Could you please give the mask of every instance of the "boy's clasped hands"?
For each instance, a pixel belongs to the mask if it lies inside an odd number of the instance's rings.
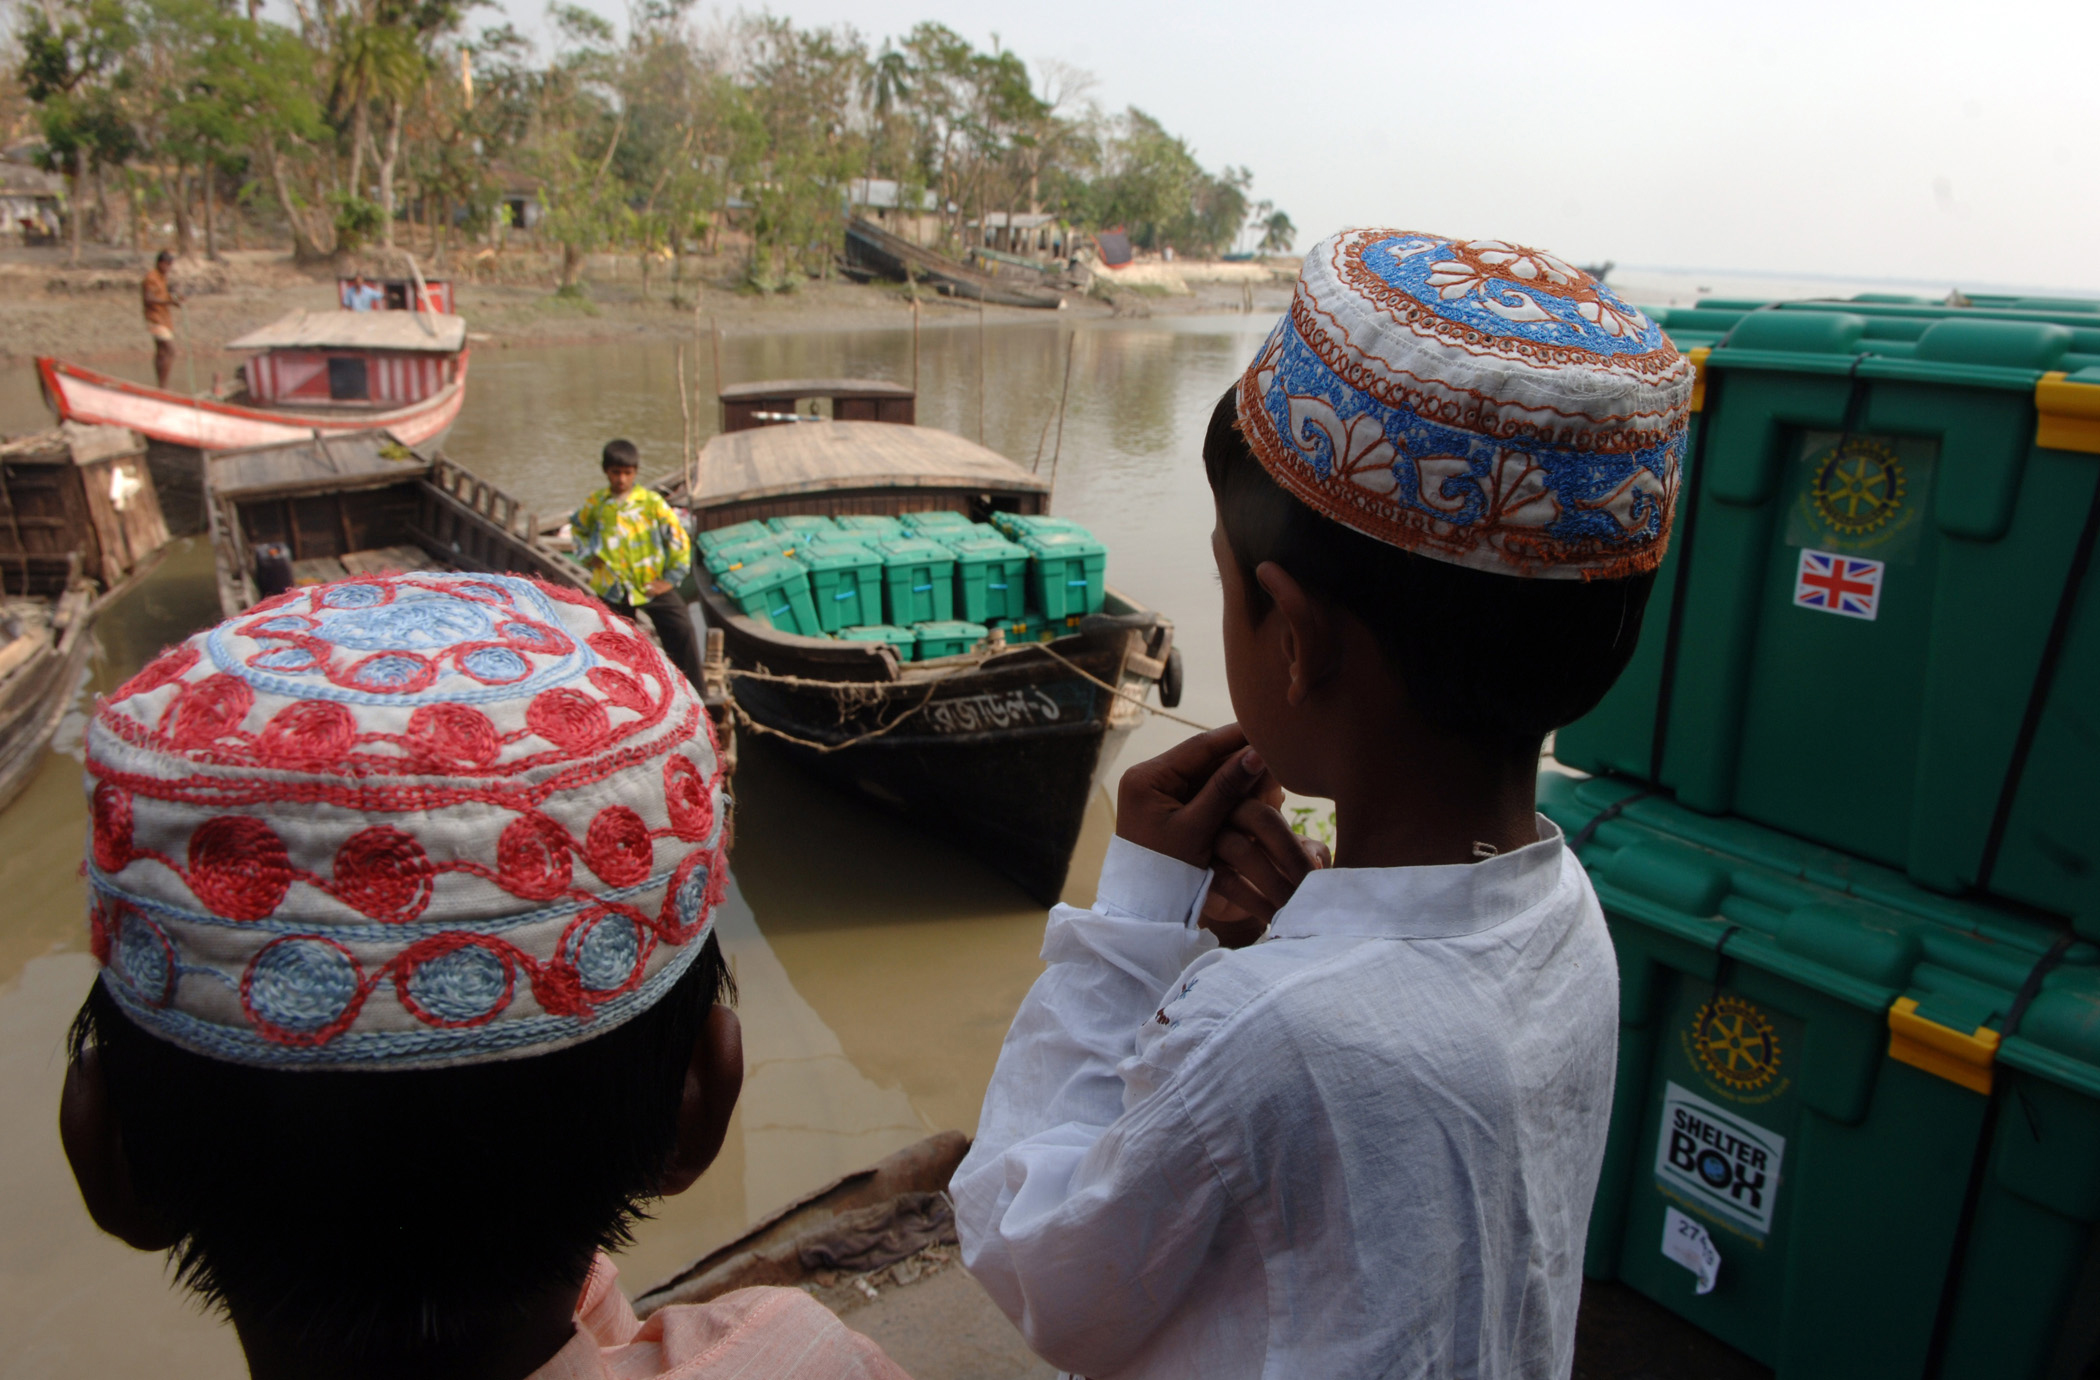
[[[1332,865],[1327,845],[1296,835],[1281,813],[1284,791],[1236,722],[1191,737],[1166,752],[1125,771],[1119,788],[1117,834],[1128,841],[1214,874],[1199,920],[1227,948],[1240,948],[1256,942],[1308,873]]]

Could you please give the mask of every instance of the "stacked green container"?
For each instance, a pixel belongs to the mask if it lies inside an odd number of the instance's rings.
[[[882,558],[862,544],[837,540],[809,542],[797,550],[795,559],[808,571],[813,601],[819,626],[827,633],[880,621],[883,609],[882,580],[884,565]]]
[[[987,624],[1026,615],[1030,551],[990,531],[986,536],[961,536],[944,544],[955,554],[955,608],[960,618],[976,624]]]
[[[990,518],[990,523],[1011,539],[1018,541],[1031,534],[1047,532],[1074,532],[1090,535],[1082,525],[1067,519],[1044,514],[1030,515],[994,511]]]
[[[916,641],[916,659],[922,661],[941,657],[965,654],[973,650],[985,639],[987,630],[983,625],[975,622],[947,620],[921,622],[912,628]]]
[[[871,541],[882,540],[905,535],[904,529],[898,519],[892,516],[880,514],[841,514],[834,519],[835,524],[842,532],[858,536]]]
[[[769,556],[720,573],[718,580],[720,587],[740,611],[779,630],[809,636],[818,636],[823,631],[811,598],[809,578],[800,563],[778,556]]]
[[[1658,314],[1680,344],[1701,341],[1702,396],[1672,543],[1633,665],[1596,712],[1559,734],[1556,753],[1570,765],[1658,782],[1700,812],[1740,815],[1888,865],[1939,891],[1987,893],[2072,918],[2082,934],[2100,938],[2100,837],[2079,825],[2100,756],[2100,578],[2084,558],[2100,514],[2100,322],[2086,311],[1961,308],[1871,300],[1747,311],[1710,304]]]
[[[1035,602],[1046,618],[1054,620],[1101,611],[1104,603],[1106,548],[1084,531],[1045,531],[1026,534],[1019,541],[1031,555],[1030,579]]]
[[[890,623],[902,626],[928,621],[944,621],[953,618],[954,554],[942,545],[922,538],[904,537],[874,543],[874,549],[884,562],[885,602]]]
[[[1582,851],[1610,925],[1620,972],[1619,1075],[1584,1268],[1594,1277],[1618,1277],[1775,1370],[1779,1380],[1911,1380],[1938,1348],[1941,1380],[2040,1380],[2050,1362],[2086,1343],[2073,1295],[2100,1210],[2100,952],[2088,943],[2059,948],[2062,928],[1931,893],[1894,872],[1742,820],[1706,818],[1622,783],[1543,775],[1540,808],[1574,838],[1591,826]],[[1693,1272],[1664,1254],[1666,1224],[1704,1231],[1721,1257],[1714,1288],[1700,1295]],[[2020,990],[2045,973],[2014,1038],[1999,1039]],[[1979,1162],[1979,1137],[1995,1116],[1990,1159]]]
[[[702,564],[708,573],[717,577],[740,566],[770,558],[787,556],[793,549],[792,539],[784,537],[780,534],[768,533],[758,538],[718,545],[711,551],[702,552]]]
[[[723,546],[759,539],[769,538],[773,533],[764,523],[757,521],[747,521],[699,532],[696,540],[699,548],[703,553],[710,553]]]
[[[890,645],[900,661],[912,661],[918,639],[911,629],[881,624],[842,628],[837,635],[841,641],[870,642]]]
[[[939,534],[948,529],[973,525],[971,519],[965,514],[950,510],[928,510],[903,513],[898,519],[908,534],[938,539]]]
[[[806,541],[823,534],[837,534],[840,529],[831,517],[819,514],[798,514],[777,515],[766,520],[767,527],[773,532],[793,537],[797,541]]]

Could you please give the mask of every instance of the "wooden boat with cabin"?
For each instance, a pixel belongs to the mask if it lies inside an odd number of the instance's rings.
[[[590,593],[587,571],[538,534],[539,520],[514,498],[451,462],[382,433],[362,432],[344,436],[317,436],[286,444],[216,452],[205,457],[209,515],[222,613],[229,618],[286,589],[365,575],[440,570],[512,574],[534,577]],[[721,685],[697,687],[721,736],[725,762],[735,760]]]
[[[704,576],[695,582],[710,639],[721,632],[733,707],[804,765],[880,804],[903,812],[985,858],[1045,905],[1058,899],[1091,795],[1109,770],[1156,683],[1169,707],[1180,697],[1172,621],[1110,586],[1104,608],[1052,642],[1006,644],[998,632],[966,654],[903,662],[887,645],[798,635],[744,615]],[[983,522],[993,513],[1046,514],[1050,485],[1002,456],[952,433],[916,426],[911,389],[850,380],[803,380],[736,386],[722,393],[723,429],[700,453],[696,474],[674,474],[655,486],[675,507],[691,511],[696,531],[788,514],[890,514],[946,508]],[[790,420],[805,400],[829,407],[831,417]],[[873,406],[884,420],[850,419]]]
[[[78,691],[93,645],[91,629],[95,614],[156,564],[168,540],[151,481],[143,438],[125,430],[67,423],[56,429],[0,444],[0,647],[0,808],[13,801],[33,777],[45,748]]]
[[[247,354],[231,385],[199,397],[131,382],[48,357],[36,360],[46,402],[61,419],[130,428],[156,442],[151,461],[172,530],[181,535],[204,526],[199,458],[202,453],[297,442],[312,437],[388,432],[409,446],[438,446],[455,421],[463,402],[469,355],[464,318],[422,310],[339,311],[299,311],[230,342],[225,348]]]

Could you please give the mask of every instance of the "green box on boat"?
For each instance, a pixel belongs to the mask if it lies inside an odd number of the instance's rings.
[[[992,538],[1002,540],[1007,540],[1002,532],[992,524],[972,522],[968,523],[930,527],[919,534],[953,548],[962,544]]]
[[[1068,519],[1042,514],[1028,515],[995,511],[990,518],[990,523],[1011,539],[1018,541],[1031,533],[1059,531],[1092,535],[1082,525]]]
[[[1106,547],[1084,532],[1051,531],[1026,535],[1019,542],[1033,555],[1030,576],[1036,606],[1051,620],[1100,611],[1104,604]]]
[[[699,533],[696,539],[699,549],[704,553],[710,553],[724,546],[770,537],[772,533],[765,523],[753,520],[706,530]]]
[[[818,541],[799,548],[794,559],[809,572],[811,593],[819,626],[827,632],[881,621],[883,559],[864,546],[855,543]]]
[[[743,565],[773,557],[783,557],[793,549],[791,541],[780,534],[767,533],[761,537],[720,546],[702,555],[702,564],[709,574],[717,576]]]
[[[946,543],[955,555],[955,609],[959,617],[972,623],[987,624],[1025,614],[1030,551],[992,532],[988,535],[961,539]]]
[[[847,641],[885,643],[895,651],[899,660],[907,662],[914,659],[918,638],[911,629],[884,624],[874,624],[843,628],[837,634],[838,640]]]
[[[2068,823],[2086,815],[2100,746],[2100,571],[2076,558],[2100,516],[2100,320],[2088,311],[1859,301],[1663,310],[1657,318],[1698,361],[1702,380],[1673,533],[1633,662],[1596,711],[1559,732],[1555,753],[1572,766],[1657,782],[1702,813],[1740,815],[1893,867],[1937,891],[1996,895],[2071,918],[2083,936],[2100,939],[2100,834]]]
[[[1020,615],[994,620],[988,627],[1001,631],[1009,644],[1043,641],[1048,640],[1050,626],[1039,612],[1029,611]]]
[[[903,513],[899,515],[899,521],[907,532],[914,535],[933,537],[945,529],[973,526],[971,519],[962,513],[951,510],[928,510]]]
[[[2048,960],[2061,928],[1994,905],[1939,896],[1895,872],[1740,819],[1708,818],[1623,783],[1541,775],[1539,808],[1572,838],[1594,823],[1581,853],[1607,917],[1620,974],[1617,1090],[1584,1261],[1588,1276],[1620,1279],[1791,1380],[1910,1380],[1925,1373],[1938,1318],[1947,1339],[1939,1380],[2041,1380],[2062,1348],[2090,1344],[2076,1291],[2100,1222],[2100,950],[2076,943],[2045,978],[2013,1035],[2002,1033],[2019,991]],[[1703,1231],[1721,1258],[1715,1288],[1699,1295],[1693,1272],[1663,1250],[1684,1220]],[[1965,1253],[1957,1255],[1970,1194],[1976,1194]]]
[[[980,624],[966,621],[929,621],[916,624],[912,630],[917,642],[917,661],[971,652],[986,636],[986,628]]]
[[[763,558],[718,575],[719,586],[740,611],[779,630],[807,636],[818,636],[823,632],[812,601],[808,573],[796,561],[777,556]]]
[[[872,540],[887,539],[905,534],[902,524],[893,516],[882,514],[842,514],[835,517],[834,522],[841,532],[859,535]]]
[[[799,540],[805,540],[817,534],[836,533],[839,529],[831,517],[820,514],[785,514],[766,519],[766,525],[772,532],[792,535]]]
[[[900,537],[877,543],[874,548],[884,562],[885,603],[889,622],[903,627],[925,621],[944,621],[953,618],[954,554],[945,547],[924,538]]]

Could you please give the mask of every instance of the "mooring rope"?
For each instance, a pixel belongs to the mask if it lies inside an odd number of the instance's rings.
[[[756,721],[725,685],[727,703],[739,723],[755,731],[822,753],[833,753],[886,735],[927,708],[937,688],[951,678],[982,668],[982,659],[947,669],[926,681],[926,691],[919,702],[881,727],[832,743],[813,740]],[[1156,715],[1199,731],[1209,731],[1210,726],[1147,703],[1141,693],[1133,693],[1100,678],[1044,643],[1009,645],[1008,651],[1040,651],[1087,681],[1150,714]],[[842,718],[849,698],[883,688],[884,682],[836,681],[769,672],[763,669],[727,667],[725,678],[737,677],[774,684],[828,690],[839,701]]]

